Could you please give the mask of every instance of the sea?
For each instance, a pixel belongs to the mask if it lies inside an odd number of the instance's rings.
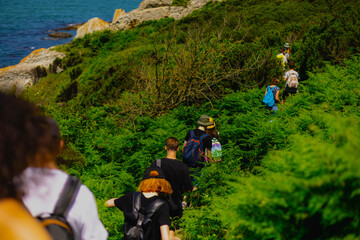
[[[98,17],[106,21],[112,21],[115,10],[120,8],[128,12],[138,7],[142,0],[0,0],[0,68],[18,64],[26,56],[36,49],[49,47],[64,44],[72,41],[76,34],[76,30],[60,31],[73,34],[73,37],[64,39],[53,39],[47,35],[57,29],[63,28],[87,22],[90,18]]]

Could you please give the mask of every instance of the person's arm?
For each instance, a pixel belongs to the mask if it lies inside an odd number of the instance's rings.
[[[169,237],[170,233],[169,226],[167,225],[162,225],[161,227],[160,225],[161,239],[162,240],[167,240],[171,239]]]
[[[279,98],[279,94],[280,90],[279,89],[276,93],[275,100],[281,104],[282,104],[282,103]]]
[[[208,162],[212,163],[213,161],[212,155],[211,154],[211,150],[206,149],[205,153],[206,155],[206,159],[207,157]]]
[[[267,92],[267,88],[266,88],[264,96],[264,98]]]
[[[175,236],[173,232],[174,231],[170,231],[173,233],[171,235],[170,233],[169,226],[167,225],[162,225],[161,227],[160,225],[161,239],[162,240],[180,240],[180,238],[176,237]]]
[[[98,211],[95,199],[91,191],[84,185],[82,185],[79,191],[74,204],[72,208],[69,213],[69,218],[77,216],[77,221],[79,228],[79,236],[75,239],[86,240],[105,240],[108,238],[108,234],[103,224],[99,218]]]
[[[118,199],[116,198],[112,198],[108,200],[104,203],[105,208],[106,207],[115,207],[115,199]]]

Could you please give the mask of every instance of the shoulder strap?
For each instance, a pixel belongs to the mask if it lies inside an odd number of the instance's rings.
[[[157,165],[160,169],[161,167],[161,159],[157,159],[156,162],[156,167]]]
[[[150,218],[158,211],[158,209],[165,204],[165,201],[160,199],[156,199],[158,200],[155,200],[148,210],[146,215],[149,219]]]
[[[60,195],[58,199],[54,208],[53,214],[59,216],[64,216],[66,219],[69,210],[73,203],[75,199],[79,189],[81,185],[81,182],[77,177],[69,175]]]
[[[206,133],[204,133],[200,138],[200,142],[208,136],[211,136]]]
[[[134,192],[133,203],[133,209],[137,212],[139,212],[141,205],[141,193],[139,192]]]
[[[195,136],[194,131],[194,130],[190,130],[190,138],[194,138],[194,134]]]

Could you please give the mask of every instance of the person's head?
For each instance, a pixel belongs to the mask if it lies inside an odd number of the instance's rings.
[[[177,138],[173,137],[170,137],[166,139],[165,146],[165,150],[168,151],[178,151],[179,147],[179,140]]]
[[[214,125],[215,127],[215,123],[213,119],[214,118],[212,118],[207,115],[201,115],[198,121],[197,122],[200,126],[205,127],[206,130],[206,127]]]
[[[172,189],[170,183],[165,179],[165,175],[160,167],[154,166],[152,166],[147,169],[141,182],[138,188],[138,191],[143,192],[154,192],[166,194],[172,194]]]
[[[15,186],[14,179],[22,173],[22,172],[29,164],[35,156],[41,146],[37,140],[42,133],[37,127],[39,125],[46,124],[46,119],[34,105],[19,98],[2,93],[0,93],[0,199],[8,197],[20,199],[20,194]]]
[[[280,47],[279,51],[281,52],[279,53],[283,53],[284,51],[284,47]]]
[[[295,65],[295,62],[291,60],[290,62],[289,60],[289,67],[290,69],[294,69]]]
[[[286,49],[290,48],[290,47],[289,43],[285,43],[284,45],[284,49]]]
[[[29,165],[35,167],[46,167],[50,163],[55,164],[55,160],[57,155],[59,154],[63,147],[64,143],[60,136],[60,131],[58,125],[54,119],[46,117],[44,123],[38,125],[37,127],[41,133],[38,137],[37,140],[39,144],[39,148],[34,158],[30,161]]]
[[[271,84],[274,85],[278,85],[280,82],[279,78],[276,78],[274,77]]]

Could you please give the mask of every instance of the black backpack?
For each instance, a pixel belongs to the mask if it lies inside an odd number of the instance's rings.
[[[72,206],[75,199],[78,191],[81,185],[81,181],[77,178],[73,176],[69,176],[63,188],[59,198],[56,203],[53,212],[50,216],[44,217],[40,215],[36,217],[40,222],[47,230],[53,240],[73,240],[74,238],[73,231],[71,226],[66,219],[68,212]]]
[[[196,167],[197,162],[201,160],[201,156],[204,155],[204,150],[203,141],[206,137],[210,136],[206,133],[205,133],[199,137],[195,135],[194,130],[190,130],[190,137],[187,142],[182,151],[182,156],[183,162],[189,166],[190,167]]]
[[[148,210],[141,208],[141,192],[134,192],[133,203],[133,212],[129,213],[125,213],[124,232],[124,240],[137,240],[152,239],[152,232],[154,229],[154,227],[152,219],[153,215],[157,212],[159,208],[165,204],[165,201],[159,199],[155,200]]]

